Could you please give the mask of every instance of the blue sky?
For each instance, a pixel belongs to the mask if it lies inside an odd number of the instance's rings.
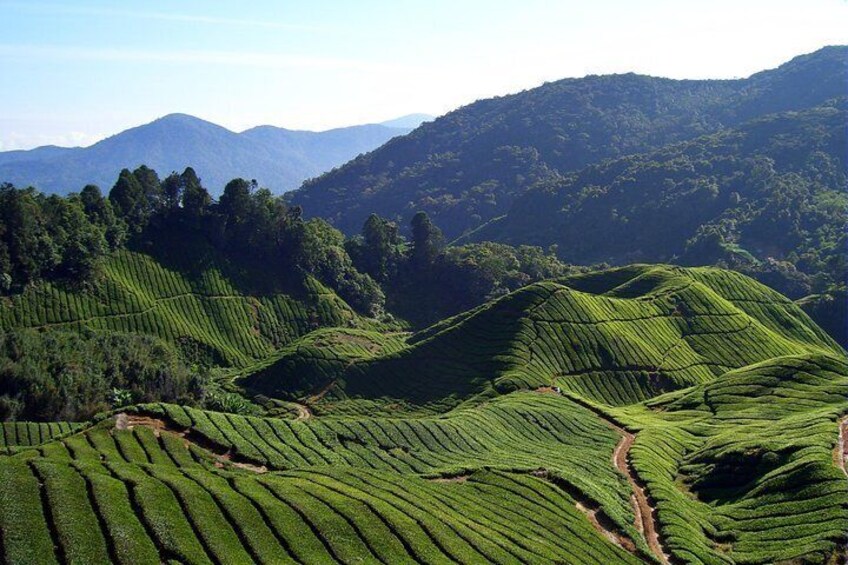
[[[86,145],[108,135],[172,112],[187,112],[238,131],[261,123],[315,130],[383,120],[413,112],[440,114],[480,98],[520,91],[559,78],[628,71],[678,78],[728,78],[745,76],[829,44],[848,44],[848,1],[844,0],[456,0],[242,1],[12,1],[0,0],[0,151],[46,144]]]

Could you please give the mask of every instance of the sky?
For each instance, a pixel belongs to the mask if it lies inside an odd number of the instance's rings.
[[[295,0],[255,0],[236,2],[218,0],[0,1],[0,150],[24,149],[47,144],[86,146],[117,132],[175,112],[188,113],[238,131],[262,124],[313,130],[377,122],[416,112],[439,115],[479,99],[521,91],[561,78],[629,71],[673,78],[741,78],[830,44],[848,44],[848,0]]]

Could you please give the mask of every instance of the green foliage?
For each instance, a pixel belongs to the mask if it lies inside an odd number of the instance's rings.
[[[442,411],[466,402],[482,403],[493,394],[554,384],[590,400],[619,406],[641,401],[660,393],[711,381],[723,372],[782,355],[812,353],[843,355],[843,350],[789,300],[740,274],[716,269],[637,265],[632,267],[575,275],[553,282],[537,283],[412,335],[403,348],[374,355],[345,357],[306,346],[295,349],[245,382],[260,383],[262,394],[292,397],[310,385],[316,390],[326,383],[335,383],[315,406],[316,411],[356,411],[359,405],[403,406],[414,411]]]
[[[673,560],[700,563],[826,562],[837,555],[848,520],[845,478],[834,449],[838,418],[848,413],[848,370],[843,351],[787,299],[740,274],[716,269],[637,265],[534,284],[410,336],[328,327],[304,335],[238,383],[299,402],[296,420],[239,414],[238,397],[222,389],[206,396],[219,412],[160,402],[124,407],[123,414],[81,427],[13,423],[1,427],[7,446],[0,458],[0,523],[5,561],[229,562],[312,563],[343,561],[498,563],[636,563],[652,558],[631,502],[634,488],[613,462],[622,453],[655,506],[656,527]],[[636,437],[631,450],[615,423],[626,426]]]
[[[331,291],[310,277],[297,279],[286,288],[271,280],[269,285],[258,289],[242,283],[239,273],[233,273],[234,281],[214,266],[194,271],[184,262],[170,269],[149,256],[138,253],[123,251],[112,255],[102,264],[103,276],[96,288],[85,292],[78,292],[48,284],[34,286],[7,299],[7,306],[0,314],[0,330],[9,331],[21,328],[44,329],[52,328],[73,331],[88,329],[98,332],[133,333],[156,337],[173,345],[188,363],[202,366],[219,365],[246,365],[266,357],[280,347],[320,326],[369,325]]]
[[[0,459],[0,474],[18,474],[10,486],[27,485],[36,494],[19,507],[4,506],[0,495],[0,528],[12,535],[19,525],[7,523],[33,504],[35,518],[24,521],[34,541],[58,532],[56,555],[125,562],[132,549],[138,550],[137,563],[174,558],[186,563],[228,562],[315,563],[358,558],[387,562],[536,563],[636,563],[640,561],[596,532],[576,507],[572,495],[545,480],[527,474],[543,464],[563,480],[584,486],[600,497],[629,535],[635,536],[624,480],[605,462],[615,443],[615,434],[586,410],[563,398],[526,394],[505,398],[478,415],[473,409],[446,420],[432,419],[409,423],[365,419],[302,423],[219,414],[164,404],[141,406],[132,412],[169,422],[188,420],[189,432],[183,439],[163,428],[158,443],[150,430],[137,426],[131,430],[111,429],[111,419],[55,444],[56,449]],[[245,453],[280,464],[276,473],[256,473],[220,459],[225,448],[240,466]],[[436,480],[441,474],[454,474],[466,465],[485,465],[489,470],[470,471],[458,482]],[[97,555],[105,549],[95,540],[114,540],[109,560]],[[577,462],[592,454],[594,474]],[[30,554],[45,559],[44,547],[34,543]],[[18,548],[14,543],[5,547],[7,561]],[[224,433],[233,443],[217,443]],[[469,459],[463,462],[460,449],[467,450]],[[3,513],[17,507],[17,514]]]
[[[794,298],[821,291],[847,277],[845,257],[847,200],[845,194],[846,108],[844,100],[804,111],[770,116],[715,134],[648,153],[606,162],[536,187],[519,198],[507,215],[470,235],[471,239],[558,246],[559,255],[571,262],[585,264],[603,261],[616,264],[638,261],[659,262],[674,261],[690,265],[717,264],[731,267],[751,275]]]
[[[77,285],[89,281],[96,272],[104,255],[108,251],[107,236],[113,237],[106,205],[103,218],[88,214],[84,199],[76,195],[66,198],[54,196],[47,197],[31,189],[19,190],[5,183],[0,187],[0,273],[2,277],[2,293],[18,292],[31,283],[43,279],[69,282]],[[90,190],[86,197],[94,198]]]
[[[254,392],[273,398],[297,399],[327,386],[352,363],[399,351],[405,346],[403,334],[388,334],[362,330],[333,328],[316,330],[285,347],[269,359],[249,369],[249,374],[238,383]]]
[[[236,414],[250,414],[255,412],[255,408],[250,404],[245,397],[237,393],[229,392],[214,388],[210,390],[206,390],[204,394],[203,403],[204,407],[210,410]]]
[[[54,330],[43,332],[28,330],[13,330],[0,336],[0,396],[14,400],[15,411],[3,415],[4,419],[59,420],[75,421],[90,418],[98,412],[133,402],[156,400],[186,401],[199,393],[201,382],[182,365],[174,351],[157,339],[138,335],[114,334],[83,334]]]
[[[5,421],[0,423],[0,451],[9,448],[23,448],[41,445],[57,438],[68,435],[84,425],[79,423],[59,422],[41,422]]]
[[[778,112],[808,109],[845,94],[845,46],[836,46],[794,59],[778,68],[738,80],[673,80],[628,74],[559,80],[521,93],[478,101],[427,123],[405,137],[393,139],[380,148],[306,183],[292,195],[292,203],[302,205],[310,214],[329,219],[348,235],[356,232],[371,212],[404,224],[418,211],[426,211],[451,240],[509,212],[517,198],[540,181],[556,182],[558,177],[607,160],[649,151]],[[709,202],[710,187],[704,186],[701,193]],[[547,245],[539,241],[520,240],[516,243]],[[840,153],[826,152],[830,158],[841,158]],[[840,169],[823,167],[822,173]],[[605,229],[606,217],[598,229]]]
[[[837,432],[837,416],[845,413],[848,388],[848,366],[844,360],[814,355],[778,358],[724,374],[714,382],[649,401],[646,405],[624,409],[616,413],[642,430],[632,450],[633,463],[656,501],[663,534],[671,551],[692,561],[706,563],[827,562],[834,555],[848,523],[844,472],[837,467],[834,448]]]
[[[848,348],[848,307],[848,290],[845,285],[831,287],[825,292],[820,294],[808,296],[798,301],[799,306],[840,344],[845,348]]]

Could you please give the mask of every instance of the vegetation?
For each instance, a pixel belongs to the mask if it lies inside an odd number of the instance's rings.
[[[0,193],[7,202],[1,232],[10,251],[3,267],[6,284],[0,321],[5,347],[0,367],[0,419],[83,420],[112,407],[152,400],[178,401],[238,412],[251,412],[250,404],[233,392],[221,389],[207,374],[210,368],[252,366],[320,327],[347,327],[373,330],[397,326],[384,311],[384,289],[390,296],[393,310],[421,326],[532,281],[566,272],[557,260],[535,248],[497,245],[465,246],[444,252],[439,230],[422,214],[419,238],[408,245],[393,224],[374,216],[364,228],[365,237],[348,240],[321,220],[303,220],[299,211],[254,184],[238,178],[227,184],[219,201],[214,202],[191,169],[160,181],[154,170],[142,166],[135,171],[124,170],[106,199],[92,185],[66,198],[5,186]],[[431,283],[435,276],[449,283],[448,295]]]
[[[741,275],[709,268],[637,266],[568,277],[555,282],[536,283],[476,309],[439,323],[408,338],[405,347],[348,356],[338,347],[297,346],[276,362],[245,378],[244,386],[273,397],[290,382],[295,397],[306,383],[314,390],[326,389],[314,410],[371,413],[376,410],[438,411],[513,390],[555,385],[593,401],[617,406],[639,402],[663,392],[707,382],[726,371],[783,355],[813,353],[841,356],[844,351],[789,300]]]
[[[834,450],[838,427],[836,421],[846,410],[848,364],[841,360],[813,355],[778,358],[728,373],[711,383],[649,401],[646,405],[622,410],[622,418],[642,429],[632,450],[633,462],[657,502],[658,515],[669,549],[686,561],[707,563],[826,562],[833,557],[835,539],[842,543],[848,518],[843,509],[846,501],[844,464]]]
[[[846,46],[839,46],[798,57],[776,69],[762,72],[740,80],[673,80],[628,74],[560,80],[517,94],[479,101],[450,113],[347,164],[305,184],[292,195],[292,202],[305,208],[309,214],[327,219],[348,235],[356,232],[371,212],[405,225],[417,211],[424,210],[451,240],[509,211],[515,199],[540,181],[550,181],[608,159],[646,152],[776,113],[809,109],[844,95]],[[841,159],[843,152],[829,156]]]
[[[493,172],[536,185],[514,199],[507,214],[449,244],[457,229],[448,222],[447,239],[425,206],[411,216],[406,237],[396,216],[365,216],[360,234],[347,238],[323,219],[304,219],[301,208],[244,179],[233,179],[215,201],[191,168],[162,179],[150,168],[123,170],[106,198],[92,185],[63,199],[5,185],[0,190],[0,559],[4,563],[540,563],[692,563],[696,564],[835,563],[848,556],[848,357],[845,350],[845,224],[844,101],[822,102],[835,88],[829,74],[816,90],[796,86],[827,72],[842,49],[829,49],[743,81],[677,82],[630,76],[564,81],[513,97],[478,103],[447,117],[460,125],[461,151],[434,157],[423,167],[379,178],[374,195],[403,177],[427,194],[431,177],[451,189]],[[544,124],[524,121],[528,99],[559,141],[510,149],[462,120],[471,112],[503,121],[486,127],[530,136]],[[455,144],[439,121],[327,177],[338,179],[411,143]],[[501,187],[470,191],[434,216],[467,215]],[[538,164],[539,175],[522,177],[524,156]],[[605,266],[638,258],[679,263]],[[570,111],[548,113],[565,99]]]
[[[0,420],[84,420],[114,407],[158,399],[185,402],[199,396],[202,384],[197,375],[191,375],[172,349],[154,338],[128,334],[81,334],[73,332],[58,332],[38,333],[31,330],[13,330],[0,337]]]
[[[737,129],[700,138],[651,153],[619,159],[585,169],[562,180],[543,185],[519,197],[508,214],[471,235],[472,239],[530,243],[544,246],[557,245],[561,256],[574,263],[652,261],[676,261],[686,264],[722,264],[752,275],[794,299],[826,290],[846,280],[846,233],[848,202],[844,189],[846,182],[846,139],[844,128],[848,108],[845,100],[808,111],[776,115],[749,122]]]
[[[791,301],[740,274],[709,268],[637,266],[580,274],[531,285],[412,335],[351,328],[321,329],[300,336],[237,383],[264,394],[256,399],[276,412],[287,403],[296,409],[287,417],[237,414],[162,402],[120,407],[83,425],[5,424],[6,455],[0,456],[0,530],[7,562],[284,562],[635,563],[663,558],[698,563],[765,563],[783,560],[822,562],[838,554],[848,518],[836,419],[847,413],[848,364],[843,351]],[[659,531],[658,543],[642,531]]]
[[[7,560],[18,561],[26,555],[46,563],[77,555],[86,562],[155,563],[175,559],[188,563],[366,562],[550,563],[556,561],[591,563],[639,563],[637,559],[600,536],[576,508],[570,495],[542,479],[507,471],[478,471],[462,483],[440,482],[359,465],[331,466],[326,464],[270,474],[255,473],[227,465],[216,470],[214,453],[184,442],[171,432],[162,431],[157,439],[149,429],[115,430],[100,426],[52,445],[63,454],[25,452],[4,462],[2,489],[13,488],[36,495],[20,502],[0,495],[0,518]],[[21,526],[27,526],[31,542],[19,535]],[[81,517],[74,522],[65,519],[69,514]]]
[[[181,271],[201,271],[214,266],[239,276],[240,283],[251,281],[265,292],[303,286],[304,278],[317,277],[362,311],[373,315],[381,312],[383,298],[379,288],[368,276],[357,273],[345,251],[341,234],[320,220],[303,221],[299,208],[290,208],[265,189],[239,178],[227,184],[219,203],[214,202],[191,168],[160,181],[156,172],[142,165],[134,171],[123,170],[106,200],[94,185],[66,198],[44,196],[30,188],[21,190],[5,184],[0,191],[0,197],[5,201],[0,226],[0,268],[6,291],[15,294],[37,281],[62,282],[76,287],[94,282],[110,250],[125,248],[144,252]],[[261,268],[266,277],[250,279]]]

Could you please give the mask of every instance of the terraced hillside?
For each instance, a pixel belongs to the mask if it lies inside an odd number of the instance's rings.
[[[715,382],[654,399],[646,404],[616,412],[639,432],[631,453],[634,467],[645,480],[657,507],[657,515],[668,550],[684,561],[703,563],[827,562],[833,551],[845,556],[845,533],[848,528],[848,499],[844,455],[844,419],[848,406],[848,365],[842,360],[815,355],[777,358],[727,373]]]
[[[105,261],[103,279],[95,290],[71,291],[46,283],[29,287],[24,293],[5,298],[5,307],[0,310],[0,332],[18,328],[52,328],[104,330],[154,335],[174,344],[190,359],[202,359],[217,364],[243,366],[268,356],[277,349],[320,326],[342,326],[363,323],[350,307],[329,290],[313,279],[306,279],[302,288],[291,291],[250,295],[242,291],[218,270],[210,269],[190,274],[167,268],[147,255],[122,250]]]
[[[353,329],[322,329],[296,339],[238,383],[255,392],[299,404],[296,418],[242,416],[161,403],[130,406],[63,433],[0,454],[0,551],[8,563],[715,563],[833,563],[844,557],[848,514],[848,476],[845,471],[848,364],[844,352],[790,301],[743,276],[715,269],[639,265],[534,285],[410,336]]]
[[[18,449],[28,448],[49,442],[53,439],[69,434],[83,426],[82,424],[63,422],[1,422],[0,427],[0,454],[4,451],[12,452]]]
[[[812,353],[841,356],[845,352],[789,300],[740,274],[716,269],[640,265],[531,285],[489,304],[432,327],[410,337],[405,348],[366,358],[346,357],[332,348],[303,348],[243,380],[245,387],[269,395],[278,394],[289,383],[311,381],[315,390],[327,389],[313,407],[317,412],[346,410],[372,412],[376,403],[390,411],[401,406],[414,410],[437,411],[518,389],[530,389],[554,384],[590,400],[619,406],[641,401],[663,392],[711,381],[726,371],[779,356]]]
[[[70,437],[4,460],[0,468],[0,529],[8,562],[159,563],[168,560],[186,563],[453,563],[636,563],[640,560],[599,533],[580,510],[570,490],[530,472],[542,461],[528,449],[511,464],[521,469],[484,469],[446,479],[433,478],[438,470],[457,471],[452,463],[474,444],[481,458],[499,467],[497,451],[522,440],[490,429],[488,439],[472,437],[472,427],[452,441],[431,424],[407,424],[394,429],[350,421],[324,425],[244,418],[164,406],[155,410],[170,413],[166,421],[122,415]],[[541,411],[552,430],[544,432],[530,419],[523,423],[528,440],[551,445],[561,442],[596,453],[598,480],[610,488],[597,491],[625,520],[629,519],[624,481],[609,468],[603,455],[612,449],[614,434],[593,419],[592,413],[561,398],[550,398]],[[224,443],[212,443],[202,434],[210,432],[277,459],[279,472],[231,460]],[[519,423],[522,410],[531,415],[537,410],[528,399],[505,399],[502,411]],[[380,454],[374,434],[393,434],[396,455]],[[580,475],[569,458],[563,455],[560,473]],[[178,421],[198,423],[198,428],[175,427]],[[334,444],[350,436],[353,447]],[[428,470],[430,479],[411,470]],[[503,416],[489,416],[495,423]]]

